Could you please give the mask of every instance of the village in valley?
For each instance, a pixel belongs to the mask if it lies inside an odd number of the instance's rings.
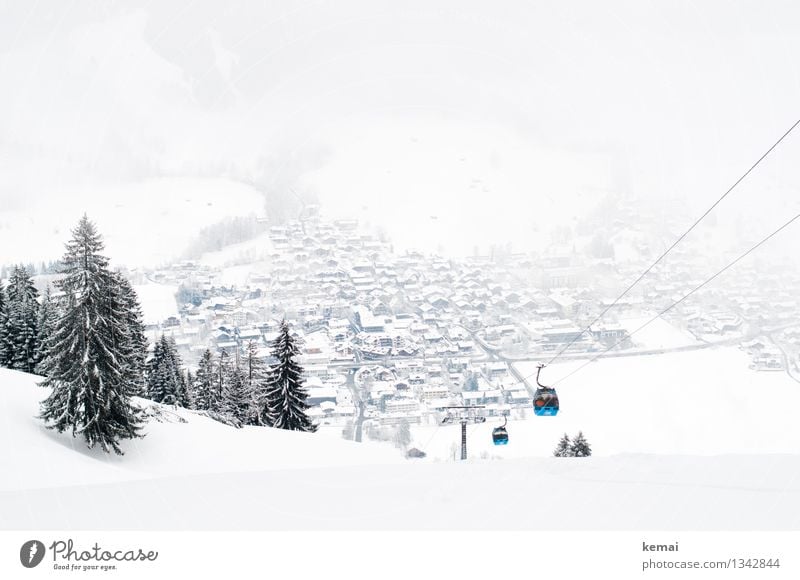
[[[227,248],[210,259],[186,260],[158,268],[128,272],[142,299],[150,342],[164,334],[173,338],[184,362],[194,367],[206,349],[240,357],[252,343],[266,360],[281,320],[285,318],[301,340],[310,415],[320,425],[339,430],[347,439],[390,438],[399,426],[440,422],[442,406],[481,406],[483,415],[523,417],[529,412],[537,382],[517,369],[518,362],[547,361],[563,350],[562,359],[589,359],[605,351],[605,356],[627,356],[699,349],[722,344],[738,346],[749,354],[753,370],[786,372],[800,380],[800,327],[797,323],[799,274],[756,272],[754,264],[742,263],[724,284],[711,285],[656,317],[703,281],[708,269],[691,247],[680,248],[585,332],[581,331],[609,306],[622,289],[608,281],[631,281],[652,259],[646,232],[593,237],[581,251],[554,236],[553,244],[536,253],[516,254],[499,247],[490,254],[456,260],[414,251],[396,252],[387,236],[371,232],[355,219],[325,219],[317,206],[306,206],[298,219],[273,227],[263,220],[262,233],[244,244]],[[623,247],[629,248],[625,261],[618,258]]]

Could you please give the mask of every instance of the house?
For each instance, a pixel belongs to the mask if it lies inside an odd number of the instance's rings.
[[[420,392],[420,399],[425,402],[428,402],[432,400],[445,399],[449,394],[449,389],[443,384],[432,384],[430,385],[423,386]]]
[[[410,397],[392,397],[394,398],[387,399],[384,404],[384,411],[387,413],[399,413],[397,414],[412,413],[419,410],[419,403],[414,399]]]
[[[329,370],[328,365],[324,364],[308,364],[304,366],[305,375],[309,377],[318,377],[325,380],[329,375]]]
[[[337,393],[335,388],[328,386],[319,386],[313,387],[307,389],[308,396],[305,402],[310,406],[320,405],[326,402],[335,404],[337,400]]]
[[[507,363],[503,362],[492,362],[486,365],[486,374],[489,380],[493,380],[497,378],[505,376],[508,372],[508,368]]]
[[[353,321],[354,325],[364,332],[371,333],[380,333],[385,332],[386,328],[384,320],[375,316],[367,307],[359,305],[354,308]]]
[[[426,378],[425,374],[414,372],[409,374],[408,381],[410,385],[424,385]]]
[[[465,391],[461,393],[462,401],[464,406],[478,406],[483,404],[483,393],[478,391]]]
[[[454,357],[449,360],[448,365],[448,370],[452,372],[459,371],[464,371],[469,367],[470,363],[470,359],[466,357]]]
[[[561,294],[552,294],[548,297],[553,303],[562,317],[570,318],[576,315],[578,311],[579,303],[573,298],[569,296]]]
[[[532,404],[532,398],[528,392],[524,388],[519,390],[505,391],[506,399],[508,403],[519,406],[528,406]]]
[[[498,404],[504,401],[504,397],[503,392],[499,389],[493,389],[486,391],[482,391],[483,399],[484,404]]]
[[[618,324],[606,324],[600,323],[591,328],[590,332],[594,339],[600,341],[605,341],[612,340],[617,341],[625,339],[628,334],[627,330]]]

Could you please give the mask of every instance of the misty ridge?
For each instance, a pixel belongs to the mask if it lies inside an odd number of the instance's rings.
[[[360,2],[262,8],[242,3],[223,13],[205,5],[184,12],[180,1],[131,8],[88,3],[70,10],[53,1],[28,14],[21,5],[7,5],[0,51],[0,70],[13,90],[0,94],[0,136],[1,262],[52,260],[55,252],[20,241],[36,231],[55,245],[85,210],[95,215],[118,261],[155,264],[252,236],[252,224],[231,229],[226,220],[240,216],[267,217],[274,225],[296,217],[304,204],[320,203],[331,217],[355,217],[386,232],[399,246],[463,256],[511,243],[514,251],[536,251],[551,242],[550,229],[574,227],[600,204],[623,197],[645,212],[686,212],[689,219],[728,186],[793,117],[796,89],[786,75],[773,74],[798,42],[790,17],[776,30],[770,15],[753,13],[747,24],[712,7],[646,11],[622,2],[625,18],[592,3],[541,10],[518,2],[493,15],[470,3],[389,7]],[[722,230],[719,249],[736,251],[736,242],[768,230],[796,205],[798,180],[791,162],[798,146],[792,139],[713,214]],[[193,231],[169,237],[177,221],[190,221]],[[153,243],[141,257],[124,253],[135,243]],[[144,240],[136,228],[124,229],[130,220],[150,226]],[[201,204],[212,210],[202,215],[182,211]],[[785,248],[798,239],[788,230]],[[716,43],[707,43],[711,25]]]

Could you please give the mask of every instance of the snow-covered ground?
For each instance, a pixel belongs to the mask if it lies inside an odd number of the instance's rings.
[[[800,525],[800,456],[797,452],[796,426],[786,420],[795,401],[776,375],[754,374],[772,394],[772,408],[762,410],[783,434],[783,441],[763,440],[761,445],[726,456],[628,454],[579,458],[534,457],[536,449],[501,460],[480,460],[476,436],[471,437],[472,460],[465,462],[404,460],[391,445],[351,443],[328,435],[286,432],[263,428],[233,429],[189,412],[164,409],[167,422],[149,422],[145,439],[125,443],[122,458],[86,448],[81,440],[47,431],[34,415],[46,393],[30,375],[0,369],[0,509],[0,526],[7,529],[646,529],[707,530],[799,529]],[[595,448],[606,452],[615,432],[629,433],[627,449],[645,448],[656,439],[627,426],[638,412],[650,418],[650,411],[637,410],[630,400],[627,414],[611,413],[608,407],[582,407],[564,388],[564,414],[552,419],[541,418],[524,423],[537,429],[551,422],[553,434],[584,427]],[[740,416],[708,415],[703,426],[689,425],[698,433],[722,429],[721,439]],[[737,428],[764,438],[766,421],[748,421]],[[516,425],[507,450],[523,449],[524,434]],[[653,426],[658,438],[671,440],[673,435],[657,422]],[[591,426],[573,416],[595,416]],[[670,426],[682,438],[678,417]],[[616,376],[610,372],[595,378],[604,381]],[[540,455],[547,455],[552,445],[548,440]],[[768,454],[782,447],[786,454]]]
[[[124,456],[108,455],[97,449],[89,450],[81,439],[47,430],[42,422],[35,417],[39,410],[39,403],[50,392],[36,385],[37,377],[0,368],[0,419],[3,441],[0,445],[0,465],[14,467],[4,470],[0,480],[0,492],[47,487],[61,487],[212,473],[245,472],[404,461],[399,451],[377,444],[361,445],[341,439],[252,427],[236,429],[186,410],[143,403],[164,410],[165,422],[149,421],[144,438],[123,443]]]
[[[644,350],[674,348],[698,344],[697,340],[691,333],[681,330],[662,318],[657,318],[637,332],[639,328],[653,318],[654,313],[646,317],[625,319],[620,320],[621,326],[630,334],[636,332],[632,340],[636,348]]]
[[[638,455],[564,460],[549,458],[487,462],[369,465],[298,470],[231,472],[92,485],[0,492],[1,526],[16,529],[164,529],[177,530],[230,529],[331,530],[354,529],[523,530],[796,530],[800,528],[800,455],[697,457]]]
[[[557,385],[561,408],[557,417],[535,417],[526,421],[510,422],[510,445],[501,452],[507,456],[550,454],[562,433],[573,434],[582,429],[592,444],[595,454],[642,453],[708,455],[714,454],[800,453],[800,422],[796,419],[800,405],[800,386],[784,373],[757,373],[748,368],[750,360],[746,353],[731,346],[711,349],[647,356],[608,358],[591,363]],[[583,364],[585,360],[554,364],[542,371],[543,384],[554,384]],[[480,453],[482,444],[492,452],[487,425],[474,428],[487,430],[475,438],[474,450]],[[515,365],[524,376],[535,375],[536,363],[519,363]]]

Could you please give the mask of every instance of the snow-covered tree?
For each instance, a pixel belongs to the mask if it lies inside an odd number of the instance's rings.
[[[118,347],[126,351],[126,361],[125,382],[129,395],[143,396],[145,392],[145,374],[148,344],[145,334],[144,319],[139,299],[129,281],[120,272],[112,272],[113,295],[118,297],[120,313],[122,318],[122,326],[123,333],[118,334]]]
[[[252,422],[253,396],[244,369],[234,366],[230,370],[226,380],[226,387],[225,391],[226,397],[224,412],[230,416],[245,424]]]
[[[306,415],[308,407],[306,400],[308,395],[303,384],[303,369],[296,361],[299,351],[295,338],[291,335],[290,328],[287,322],[283,320],[280,326],[279,334],[273,343],[273,355],[277,362],[270,368],[267,379],[267,387],[262,416],[266,418],[268,425],[276,428],[311,432],[316,431],[317,427]]]
[[[161,403],[179,405],[184,402],[186,387],[181,363],[174,340],[163,335],[154,346],[153,356],[147,361],[147,395],[149,399]]]
[[[48,284],[39,309],[38,334],[37,340],[36,363],[35,373],[46,376],[46,370],[42,364],[49,346],[50,341],[54,333],[59,316],[59,308],[57,302],[53,299],[50,287]]]
[[[259,356],[259,348],[257,343],[251,340],[248,343],[243,365],[243,370],[246,374],[249,391],[249,395],[251,399],[250,417],[247,423],[258,425],[263,425],[267,424],[266,419],[262,415],[261,411],[265,406],[267,383],[267,377],[265,365]]]
[[[216,368],[216,364],[213,355],[209,349],[205,349],[190,389],[193,408],[199,410],[207,410],[211,409],[212,401],[212,392],[215,388]]]
[[[403,418],[396,428],[394,440],[397,447],[405,448],[409,446],[411,442],[411,433],[409,421]]]
[[[184,388],[180,398],[179,404],[188,409],[195,409],[195,404],[193,399],[194,389],[194,377],[189,369],[187,369],[184,380]]]
[[[175,392],[176,400],[175,404],[186,408],[190,408],[189,401],[189,388],[187,382],[187,375],[184,371],[183,367],[183,363],[176,344],[174,338],[170,337],[165,340],[169,347],[167,351],[168,358],[174,377]]]
[[[216,366],[216,375],[213,380],[212,387],[210,393],[209,410],[222,414],[228,414],[228,405],[229,399],[228,388],[228,384],[232,368],[230,357],[226,349],[221,349]]]
[[[164,353],[163,340],[160,340],[155,343],[151,358],[147,361],[146,370],[147,398],[156,402],[170,404],[175,403],[174,389],[170,379],[170,373],[167,367],[166,357]]]
[[[5,362],[7,356],[5,350],[5,327],[7,314],[6,309],[6,303],[4,287],[2,281],[2,272],[0,272],[0,367],[6,366]],[[5,270],[4,266],[1,270]]]
[[[588,442],[581,431],[577,435],[570,446],[571,455],[575,457],[586,457],[591,456],[591,448]]]
[[[2,337],[3,341],[1,365],[10,368],[30,373],[34,372],[36,365],[39,314],[38,293],[28,272],[23,266],[16,266],[12,272],[6,290],[5,311]]]
[[[108,259],[102,255],[103,242],[93,223],[84,215],[73,232],[62,261],[62,278],[55,284],[64,293],[63,312],[57,322],[42,363],[48,374],[42,385],[53,390],[41,405],[41,417],[49,427],[60,432],[68,430],[75,436],[81,433],[90,448],[98,443],[104,451],[122,454],[119,440],[143,436],[140,432],[143,422],[142,410],[131,401],[128,381],[135,366],[127,326],[127,318],[118,284],[108,267]]]
[[[478,391],[479,387],[478,381],[479,375],[474,372],[468,372],[466,380],[464,386],[464,391]]]
[[[554,457],[568,457],[572,456],[571,443],[569,436],[565,432],[553,453]]]

